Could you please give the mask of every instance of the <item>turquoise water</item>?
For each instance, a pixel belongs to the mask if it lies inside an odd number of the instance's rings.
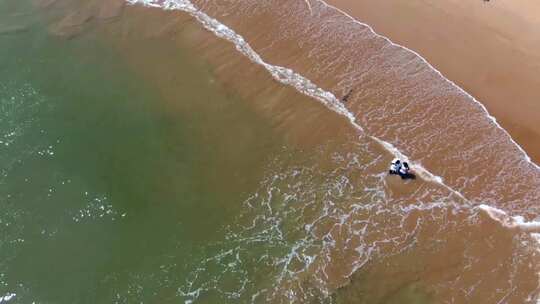
[[[176,98],[183,107],[171,107],[154,87],[135,75],[123,62],[121,55],[108,48],[92,33],[66,41],[48,34],[46,21],[26,3],[9,1],[0,3],[0,19],[14,22],[13,14],[25,13],[26,30],[0,35],[0,224],[2,228],[0,243],[0,295],[16,294],[10,301],[17,303],[111,303],[114,299],[123,303],[160,299],[160,303],[177,298],[177,287],[196,268],[201,257],[212,254],[209,244],[223,239],[226,225],[231,222],[262,173],[264,163],[280,144],[275,135],[232,95],[208,81],[212,75],[187,52],[177,54],[178,63],[185,68],[178,76],[185,94]],[[200,107],[211,101],[217,106]]]

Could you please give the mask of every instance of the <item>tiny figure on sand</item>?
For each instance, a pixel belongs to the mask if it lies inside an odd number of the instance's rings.
[[[353,92],[353,89],[350,89],[348,92],[341,100],[342,103],[346,103],[350,97]]]

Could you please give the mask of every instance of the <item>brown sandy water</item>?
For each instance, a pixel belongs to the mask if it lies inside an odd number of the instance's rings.
[[[56,1],[53,5],[68,13],[50,28],[53,33],[72,39],[98,32],[101,40],[119,52],[136,74],[156,88],[167,102],[168,110],[197,115],[220,108],[214,100],[199,104],[183,103],[176,97],[183,94],[175,75],[184,67],[174,63],[178,52],[185,49],[201,58],[200,68],[209,70],[216,85],[242,100],[254,117],[275,132],[283,143],[283,149],[262,168],[262,177],[249,176],[255,185],[243,203],[245,207],[227,227],[224,240],[206,251],[197,267],[187,271],[188,282],[171,282],[178,290],[173,298],[157,298],[164,302],[183,300],[187,303],[251,302],[426,303],[535,303],[538,291],[537,243],[530,235],[507,229],[473,206],[488,204],[531,220],[538,216],[536,203],[540,197],[540,175],[505,134],[490,121],[480,107],[426,66],[422,61],[320,3],[297,1],[193,2],[204,12],[239,33],[267,63],[291,68],[325,90],[341,97],[353,88],[353,93],[345,105],[366,132],[354,128],[346,118],[330,110],[319,102],[276,80],[265,68],[238,52],[234,44],[216,37],[189,14],[178,10],[166,11],[139,6],[125,8],[98,1],[82,4],[69,1]],[[394,156],[371,136],[390,142],[409,157],[417,167],[421,166],[443,178],[444,184],[464,195],[465,200],[444,186],[429,180],[404,181],[386,175],[387,165]],[[235,151],[244,151],[234,144],[225,154],[241,158]],[[219,136],[208,140],[208,144],[221,140]],[[235,134],[249,130],[226,130]]]

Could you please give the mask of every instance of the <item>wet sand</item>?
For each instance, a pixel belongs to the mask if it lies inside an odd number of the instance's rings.
[[[446,76],[478,99],[499,122],[527,152],[536,163],[540,162],[540,95],[540,17],[540,3],[531,0],[509,1],[444,1],[422,0],[409,1],[345,0],[330,0],[326,2],[339,8],[359,20],[372,26],[376,32],[389,38],[394,42],[405,46],[419,53]]]

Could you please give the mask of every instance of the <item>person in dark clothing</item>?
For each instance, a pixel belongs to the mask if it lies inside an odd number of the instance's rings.
[[[410,167],[408,163],[406,162],[402,162],[398,159],[394,159],[391,163],[391,165],[389,169],[389,174],[394,175],[398,175],[403,179],[415,179],[416,176],[412,173],[410,171]]]

